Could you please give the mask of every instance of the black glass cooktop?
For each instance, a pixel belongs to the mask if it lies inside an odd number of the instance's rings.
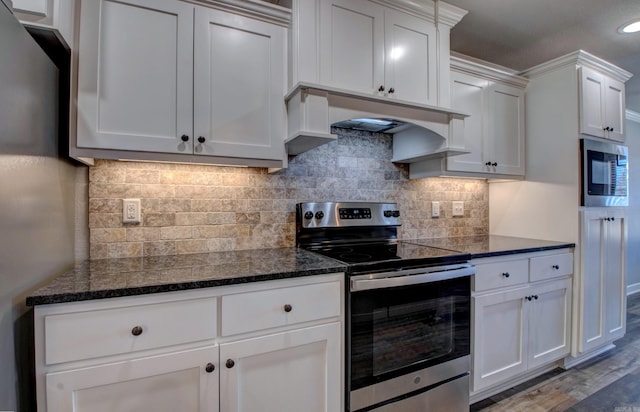
[[[470,255],[465,253],[432,247],[406,243],[398,241],[390,242],[372,242],[352,244],[314,246],[309,250],[337,260],[347,264],[351,267],[351,271],[376,270],[389,270],[413,267],[434,265],[466,261],[470,259]]]

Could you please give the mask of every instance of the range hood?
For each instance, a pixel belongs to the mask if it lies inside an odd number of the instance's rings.
[[[402,163],[411,163],[433,158],[469,153],[464,147],[463,119],[469,115],[451,109],[415,103],[382,96],[371,95],[310,83],[298,83],[285,97],[288,113],[288,127],[289,135],[285,142],[289,154],[299,154],[319,145],[335,140],[337,136],[330,133],[331,126],[350,129],[393,134],[393,162]]]

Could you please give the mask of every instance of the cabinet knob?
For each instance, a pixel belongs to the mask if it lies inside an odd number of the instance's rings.
[[[288,313],[292,311],[292,305],[289,304],[285,304],[284,307],[284,311]]]
[[[509,272],[506,272],[502,273],[502,276],[506,278],[509,278],[510,277],[510,273]]]
[[[234,367],[235,363],[232,359],[228,359],[225,364],[226,367],[229,368],[229,369]]]
[[[532,295],[532,298],[536,300],[538,299],[538,295]]]
[[[378,89],[379,92],[384,92],[385,88],[384,85],[380,85]]]
[[[189,140],[189,136],[185,134],[184,133],[181,137],[181,139],[183,142],[187,142]]]
[[[614,128],[612,127],[610,127],[610,131],[613,132],[614,130]]]
[[[205,367],[205,371],[208,373],[213,373],[211,372],[215,371],[215,365],[212,363],[207,363],[207,365]]]
[[[527,296],[524,298],[528,301],[531,301],[532,300],[532,296]]]
[[[205,137],[201,136],[199,136],[198,139],[197,139],[199,143],[204,143],[206,141]]]
[[[143,328],[140,326],[136,326],[132,328],[131,332],[133,336],[138,336],[142,334],[143,332]]]
[[[491,165],[495,167],[499,164],[497,162],[493,162]]]
[[[615,217],[611,217],[611,221],[615,221]]]
[[[552,265],[552,268],[556,270],[560,269],[559,268],[559,265]]]
[[[395,91],[396,90],[392,87],[393,88],[390,88],[388,92],[389,94],[393,94]]]
[[[491,162],[487,162],[486,161],[485,166],[490,166],[491,164]]]

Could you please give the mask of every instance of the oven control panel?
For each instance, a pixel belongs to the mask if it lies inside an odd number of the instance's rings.
[[[339,227],[358,226],[400,226],[400,212],[396,203],[350,202],[311,202],[309,203],[299,203],[296,207],[296,214],[297,224],[302,227],[307,228]]]

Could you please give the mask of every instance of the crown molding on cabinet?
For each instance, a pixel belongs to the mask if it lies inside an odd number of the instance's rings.
[[[512,86],[521,88],[525,88],[529,82],[529,79],[518,75],[517,71],[488,62],[458,53],[452,51],[450,58],[450,69],[475,76],[479,75],[489,80],[498,82]]]
[[[372,2],[410,14],[417,16],[430,22],[435,22],[435,1],[397,0],[370,0]],[[438,23],[444,24],[453,27],[467,14],[466,10],[457,7],[450,4],[438,1]]]
[[[640,123],[640,113],[629,109],[626,109],[625,114],[625,118],[630,121],[632,121],[636,123]]]
[[[519,73],[519,75],[529,78],[538,76],[550,71],[556,70],[570,64],[574,64],[589,67],[607,74],[613,78],[624,83],[631,78],[633,74],[625,70],[583,50],[578,50],[573,52],[533,67]]]
[[[259,0],[190,0],[191,3],[199,4],[203,4],[209,7],[216,8],[253,18],[288,27],[291,21],[291,15],[292,13],[290,8],[285,7]]]

